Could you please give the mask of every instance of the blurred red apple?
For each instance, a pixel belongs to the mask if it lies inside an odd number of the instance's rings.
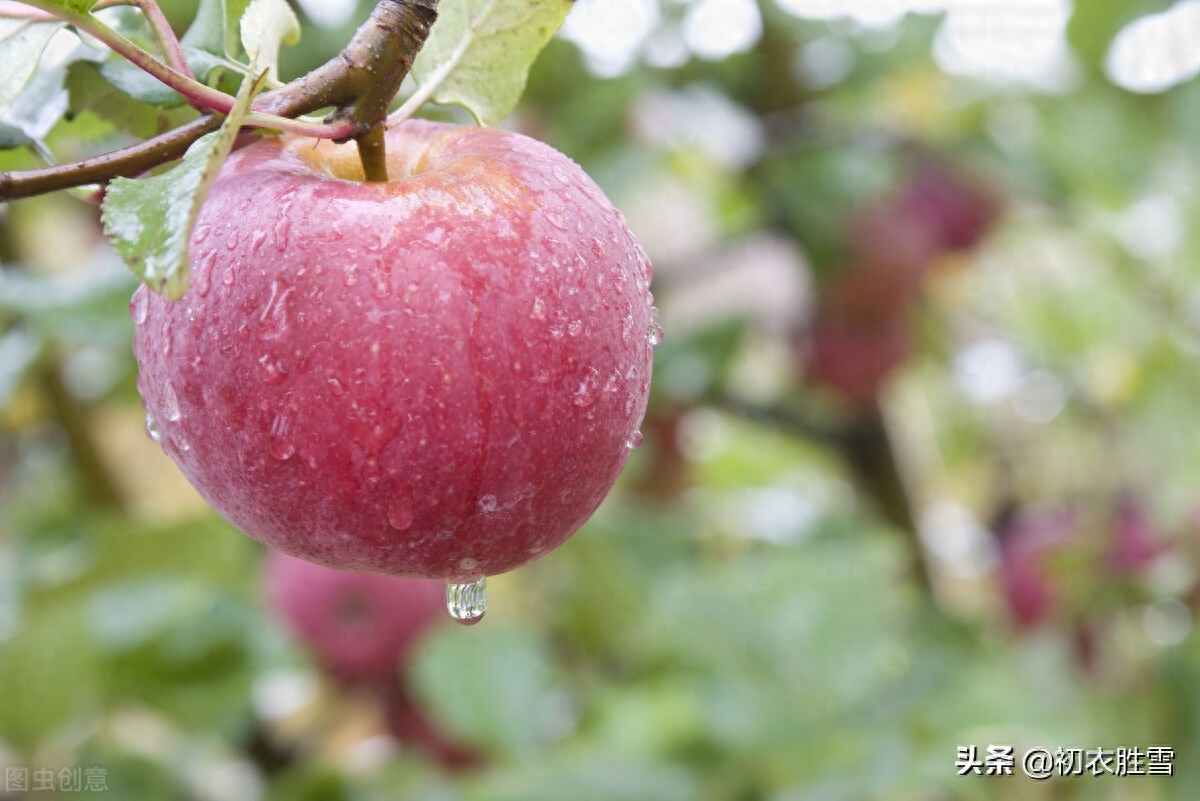
[[[1075,539],[1077,520],[1070,510],[1057,509],[1022,513],[1003,524],[997,532],[1000,551],[998,574],[1002,596],[1017,628],[1024,630],[1034,628],[1051,617],[1062,599],[1048,564],[1060,550]]]
[[[1119,502],[1114,515],[1111,540],[1108,547],[1107,560],[1110,567],[1117,572],[1127,574],[1137,574],[1147,569],[1162,553],[1163,547],[1154,534],[1149,516],[1142,502],[1133,495],[1125,495]]]
[[[397,681],[399,667],[423,632],[445,619],[443,583],[437,580],[402,578],[335,570],[272,551],[266,558],[264,568],[264,591],[269,608],[327,672],[346,682],[374,684]]]
[[[926,158],[919,162],[901,193],[899,206],[922,222],[942,250],[952,251],[965,250],[976,247],[990,230],[1000,213],[1000,202],[996,194],[951,168]]]
[[[177,303],[139,289],[132,300],[139,389],[165,450],[209,503],[242,531],[281,551],[338,568],[465,582],[513,569],[550,551],[577,530],[603,500],[626,461],[646,406],[655,336],[648,260],[620,214],[576,164],[544,144],[501,130],[409,121],[387,132],[389,182],[363,182],[354,146],[277,136],[237,151],[223,167],[197,222],[191,245],[192,289]]]
[[[806,354],[806,370],[809,378],[829,389],[853,407],[863,408],[872,405],[895,370],[905,362],[911,353],[904,320],[886,320],[877,325],[848,324],[829,318],[819,318],[812,328]]]

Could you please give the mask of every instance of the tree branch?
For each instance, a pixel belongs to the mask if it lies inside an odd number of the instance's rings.
[[[250,127],[288,127],[306,135],[321,134],[336,141],[366,137],[364,171],[370,180],[386,180],[385,153],[381,136],[370,134],[384,125],[389,107],[435,21],[437,0],[381,0],[344,49],[335,58],[295,81],[260,95],[248,120]],[[221,116],[209,113],[191,123],[135,145],[94,158],[48,168],[0,173],[0,202],[93,183],[103,183],[120,176],[135,176],[182,156],[193,141],[220,126]],[[333,106],[321,130],[309,123],[282,124],[298,116]]]

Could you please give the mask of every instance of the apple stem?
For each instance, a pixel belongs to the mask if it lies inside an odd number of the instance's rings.
[[[361,163],[363,167],[365,179],[371,182],[388,182],[384,133],[384,126],[375,126],[357,138],[356,142]]]
[[[304,134],[320,134],[340,142],[371,136],[370,131],[383,128],[388,110],[436,18],[437,0],[381,0],[340,54],[306,75],[257,97],[249,123],[283,128],[288,119],[333,106],[323,131],[306,123]],[[181,157],[191,143],[220,126],[221,115],[209,113],[187,124],[137,144],[97,157],[50,167],[0,173],[0,202],[136,175]],[[73,23],[81,22],[88,33],[106,33],[99,22],[45,0],[32,0],[34,7]],[[386,180],[382,136],[377,148],[367,142],[367,159],[378,162],[363,164],[368,180]],[[148,55],[137,64],[180,85],[191,85],[181,74]],[[222,107],[229,96],[198,84],[202,97],[188,95],[189,100],[202,100],[209,108]],[[106,42],[127,49],[114,33]]]

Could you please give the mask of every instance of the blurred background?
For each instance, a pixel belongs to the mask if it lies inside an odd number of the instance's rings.
[[[652,258],[662,328],[644,440],[601,512],[565,546],[532,565],[491,580],[488,618],[476,628],[455,627],[438,608],[439,587],[397,590],[278,562],[207,509],[146,433],[130,348],[132,277],[100,237],[96,209],[63,193],[0,206],[0,763],[7,767],[0,798],[40,797],[93,792],[114,799],[537,801],[972,801],[976,799],[1192,799],[1200,797],[1200,583],[1200,238],[1189,221],[1200,215],[1200,3],[1150,0],[577,0],[567,25],[536,63],[523,104],[505,125],[545,140],[581,163],[625,212]],[[338,51],[372,3],[303,0],[301,45],[283,51],[281,75],[292,78]],[[62,159],[123,144],[100,103],[82,106],[46,143]],[[1022,755],[1037,747],[1066,753],[1045,782],[1022,777]],[[0,151],[0,170],[36,165],[29,150]],[[196,12],[188,0],[163,3],[180,30]]]

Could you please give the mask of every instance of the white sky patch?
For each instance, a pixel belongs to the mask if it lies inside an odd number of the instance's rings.
[[[1129,90],[1142,93],[1160,92],[1200,74],[1200,3],[1196,0],[1184,0],[1165,12],[1144,16],[1130,23],[1118,33],[1110,47],[1106,60],[1106,72],[1115,84]]]
[[[1070,76],[1071,59],[1065,33],[1073,9],[1069,0],[1007,0],[1001,3],[994,0],[953,0],[947,3],[947,15],[934,43],[934,56],[940,67],[947,73],[1026,82],[1049,89],[1060,87]]]
[[[1166,194],[1155,194],[1143,198],[1121,212],[1115,219],[1114,230],[1123,247],[1136,258],[1149,259],[1168,255],[1182,243],[1185,233],[1185,222],[1183,213],[1175,198]]]
[[[754,0],[698,0],[688,10],[683,22],[684,39],[693,53],[700,58],[707,60],[717,60],[751,49],[762,34],[762,22],[760,13]]]
[[[866,27],[888,27],[898,23],[908,12],[932,13],[944,10],[948,0],[776,0],[777,4],[785,11],[799,17],[819,20],[848,19]]]
[[[868,29],[894,28],[909,13],[931,14],[944,13],[945,18],[935,42],[934,55],[940,67],[951,74],[1023,81],[1050,88],[1061,85],[1069,75],[1070,58],[1064,30],[1073,9],[1069,0],[775,0],[783,10],[798,17],[823,20],[846,19]]]
[[[600,76],[616,76],[628,70],[632,65],[644,41],[657,26],[660,19],[658,0],[577,0],[561,30],[561,35],[578,46],[582,52],[590,70]]]

